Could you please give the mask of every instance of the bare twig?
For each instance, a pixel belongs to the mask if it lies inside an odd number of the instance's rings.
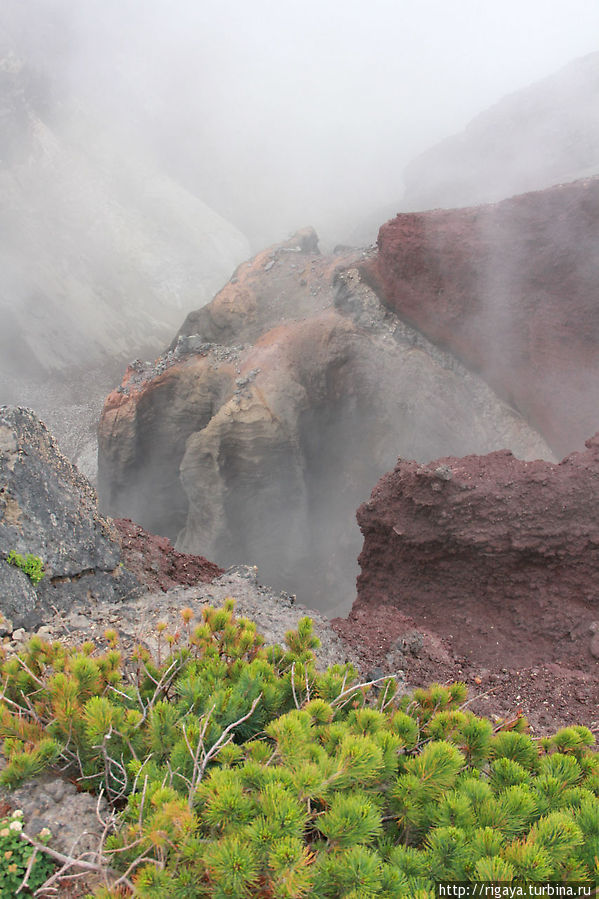
[[[24,700],[31,715],[39,726],[43,728],[44,724],[39,717],[29,697],[21,690],[21,694]]]
[[[300,705],[297,698],[295,687],[295,660],[291,667],[291,683],[293,696],[296,709],[300,710]]]
[[[385,701],[390,687],[390,680],[388,680],[385,689],[381,702],[381,712],[384,712],[386,708],[393,700],[395,694],[392,695],[388,702]]]
[[[114,886],[117,887],[122,884],[126,885],[133,890],[133,887],[129,879],[129,875],[133,872],[136,867],[145,862],[153,864],[160,869],[164,869],[164,862],[150,857],[150,854],[154,847],[150,846],[143,854],[135,858],[121,877],[120,877],[115,881]]]
[[[26,708],[22,706],[10,699],[6,695],[6,690],[8,686],[8,677],[3,686],[2,691],[0,695],[0,699],[7,704],[13,707],[18,711],[20,716],[23,713],[27,714],[33,717],[36,721],[36,723],[39,723],[39,719],[35,713],[32,715],[31,708]]]
[[[144,784],[140,803],[139,814],[139,827],[141,831],[143,824],[143,815],[147,793],[148,779],[147,773],[144,778]]]
[[[175,658],[158,681],[149,672],[146,665],[142,662],[143,668],[146,674],[152,681],[156,685],[154,693],[150,700],[145,705],[138,688],[139,703],[143,711],[142,716],[135,726],[137,730],[145,721],[149,713],[153,707],[162,691],[166,694],[173,681],[185,663],[185,660]]]
[[[34,674],[26,663],[21,657],[17,655],[16,658],[18,662],[35,682],[41,687],[44,688],[45,686],[42,680]]]
[[[256,707],[262,698],[262,693],[259,693],[254,700],[249,711],[244,715],[226,727],[216,742],[206,753],[202,752],[202,760],[200,763],[198,772],[194,779],[194,790],[200,782],[209,763],[217,753],[233,739],[232,731],[241,724],[253,715]]]
[[[477,700],[485,697],[489,695],[494,692],[498,688],[494,687],[487,690],[487,691],[473,696],[458,707],[459,712],[464,709]]]
[[[115,878],[119,878],[119,874],[99,863],[87,862],[82,859],[69,856],[48,847],[21,831],[20,837],[34,847],[34,848],[66,866],[65,870],[69,867],[75,867],[87,871],[101,874],[105,871]],[[127,886],[133,890],[133,884],[128,881]]]
[[[335,699],[330,702],[331,706],[335,706],[343,698],[380,682],[388,679],[398,677],[394,674],[389,675],[385,675],[370,681],[351,686],[339,694]]]
[[[28,883],[30,875],[38,854],[38,850],[35,848],[32,854],[29,859],[22,882],[16,892],[17,895],[21,893],[26,887]]]

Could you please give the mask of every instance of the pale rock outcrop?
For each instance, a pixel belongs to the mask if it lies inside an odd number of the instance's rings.
[[[355,560],[360,536],[353,525],[354,509],[400,452],[426,460],[449,448],[457,454],[508,446],[523,457],[551,456],[547,445],[486,384],[385,309],[359,276],[356,266],[367,261],[368,251],[344,250],[330,257],[319,255],[314,234],[306,229],[284,244],[265,251],[241,267],[209,306],[190,316],[167,354],[155,364],[130,367],[121,386],[107,398],[100,426],[99,488],[104,510],[113,515],[133,517],[148,529],[177,539],[177,549],[201,553],[221,564],[256,563],[266,583],[298,592],[300,599],[322,608],[349,607],[354,591]]]

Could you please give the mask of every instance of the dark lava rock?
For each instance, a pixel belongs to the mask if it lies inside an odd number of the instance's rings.
[[[101,597],[119,599],[132,595],[141,589],[137,579],[121,565],[121,546],[119,536],[112,523],[98,515],[95,492],[89,483],[60,452],[48,430],[31,411],[18,407],[1,406],[0,411],[0,609],[5,617],[12,619],[14,625],[34,626],[43,622],[44,614],[53,607],[67,608],[75,599],[88,602]],[[30,554],[41,558],[46,576],[34,586],[26,575],[6,561],[12,549],[24,557]]]

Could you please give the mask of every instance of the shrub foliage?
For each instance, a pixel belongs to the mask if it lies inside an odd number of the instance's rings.
[[[43,562],[41,558],[32,554],[28,554],[24,556],[18,553],[14,550],[11,550],[7,557],[7,562],[23,571],[35,586],[45,577]]]
[[[105,857],[115,880],[101,896],[120,896],[127,888],[143,899],[197,897],[295,899],[299,897],[395,897],[432,895],[437,881],[596,881],[599,877],[599,762],[592,733],[584,727],[567,727],[551,738],[532,739],[523,717],[495,725],[467,710],[465,684],[436,685],[400,696],[392,678],[361,685],[351,664],[337,665],[318,673],[313,652],[318,643],[308,617],[286,636],[286,647],[265,647],[252,621],[234,616],[232,599],[222,609],[204,608],[201,623],[192,625],[192,610],[184,610],[180,641],[159,627],[157,658],[140,648],[125,660],[112,631],[102,652],[89,643],[73,649],[34,637],[24,652],[3,662],[4,699],[0,702],[0,730],[8,762],[0,781],[11,787],[53,765],[69,772],[83,788],[103,792],[119,812],[119,828],[106,842]]]

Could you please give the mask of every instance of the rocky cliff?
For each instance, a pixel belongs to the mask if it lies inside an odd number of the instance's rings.
[[[148,589],[165,590],[174,585],[205,583],[222,574],[222,570],[204,559],[175,552],[167,540],[146,533],[132,522],[111,520],[98,514],[96,495],[91,485],[59,451],[51,434],[29,409],[0,406],[0,612],[11,624],[0,622],[3,634],[12,627],[37,627],[54,614],[67,612],[74,604],[93,605],[99,601],[118,602],[135,597]],[[20,567],[8,562],[13,552],[25,559],[30,555],[38,558],[43,568],[43,578],[37,583],[28,577]]]
[[[53,607],[64,607],[76,599],[118,598],[132,595],[140,590],[140,584],[121,564],[120,539],[111,522],[98,515],[95,494],[90,485],[58,450],[52,437],[45,427],[29,410],[2,406],[0,410],[0,606],[3,615],[18,624],[28,624]],[[30,554],[41,559],[46,573],[37,586],[18,568],[6,562],[11,550],[25,557]]]
[[[354,595],[355,559],[359,550],[359,534],[353,525],[354,511],[383,471],[392,466],[398,451],[426,461],[449,448],[457,454],[508,446],[526,459],[551,455],[543,441],[478,378],[383,307],[355,268],[366,261],[370,252],[341,249],[332,256],[319,255],[315,234],[308,228],[284,244],[269,249],[242,265],[210,305],[189,316],[169,351],[154,364],[130,367],[120,387],[107,398],[100,425],[99,488],[103,508],[110,514],[131,517],[149,529],[176,540],[177,549],[204,554],[221,564],[256,563],[267,584],[298,592],[301,600],[320,608],[349,607]]]
[[[573,62],[555,74],[509,96],[475,118],[463,132],[445,140],[415,159],[407,168],[404,175],[406,187],[401,209],[412,210],[477,205],[599,173],[599,53],[594,53]]]
[[[494,205],[458,210],[401,214],[380,228],[377,253],[360,270],[391,309],[440,345],[454,352],[470,369],[479,372],[494,389],[540,431],[558,455],[583,447],[584,439],[599,428],[599,306],[596,299],[599,280],[599,177],[516,197]]]
[[[543,729],[558,716],[591,720],[595,729],[599,694],[599,599],[596,588],[599,572],[599,435],[594,436],[583,452],[570,454],[558,464],[541,461],[520,461],[508,452],[441,458],[426,465],[400,458],[395,468],[381,479],[357,515],[364,539],[357,597],[348,619],[335,621],[335,628],[376,666],[400,667],[412,683],[460,679],[470,683],[480,705],[487,713],[499,703],[508,715],[520,706]]]

